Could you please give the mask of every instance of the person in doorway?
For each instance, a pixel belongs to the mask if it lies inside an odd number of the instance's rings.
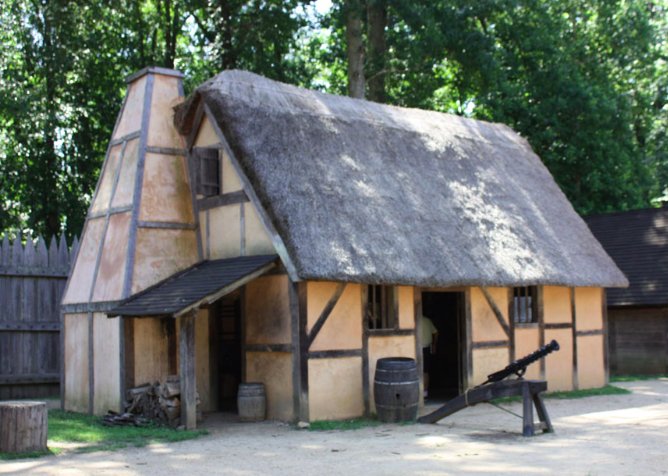
[[[438,332],[431,319],[423,315],[421,316],[421,340],[423,359],[423,372],[424,394],[425,399],[428,395],[429,383],[429,373],[431,369],[431,365],[432,357],[436,351]]]

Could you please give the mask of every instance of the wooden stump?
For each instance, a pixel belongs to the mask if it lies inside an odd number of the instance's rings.
[[[47,450],[47,411],[45,402],[25,401],[5,401],[0,403],[0,452],[19,453]]]

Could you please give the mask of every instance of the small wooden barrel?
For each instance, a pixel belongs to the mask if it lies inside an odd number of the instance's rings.
[[[417,417],[419,398],[419,378],[415,359],[400,357],[378,359],[374,380],[374,396],[377,415],[379,419],[384,422],[415,421]]]
[[[237,399],[238,413],[241,421],[261,421],[265,419],[266,415],[266,397],[265,388],[263,383],[241,383],[239,386]]]
[[[0,403],[0,452],[21,453],[47,450],[47,434],[48,424],[46,403],[31,401],[6,401]]]

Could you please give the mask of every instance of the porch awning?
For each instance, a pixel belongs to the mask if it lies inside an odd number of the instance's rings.
[[[217,260],[203,261],[186,270],[182,271],[147,289],[130,297],[117,307],[107,312],[108,317],[123,316],[139,317],[144,316],[154,316],[158,317],[169,316],[177,317],[191,310],[210,303],[235,290],[252,280],[260,276],[275,266],[279,257],[275,255],[259,255]]]

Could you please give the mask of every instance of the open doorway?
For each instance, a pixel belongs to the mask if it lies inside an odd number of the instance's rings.
[[[438,332],[438,336],[435,351],[431,358],[429,377],[429,398],[435,398],[448,399],[460,394],[463,388],[464,348],[465,327],[464,322],[464,292],[422,292],[422,299],[423,314],[431,319]]]
[[[213,395],[217,395],[217,407],[220,411],[237,412],[237,395],[238,387],[242,377],[242,360],[241,305],[240,292],[234,292],[220,299],[213,307],[213,314],[215,318],[211,320],[212,326],[211,330],[212,366],[212,373],[214,389]]]

